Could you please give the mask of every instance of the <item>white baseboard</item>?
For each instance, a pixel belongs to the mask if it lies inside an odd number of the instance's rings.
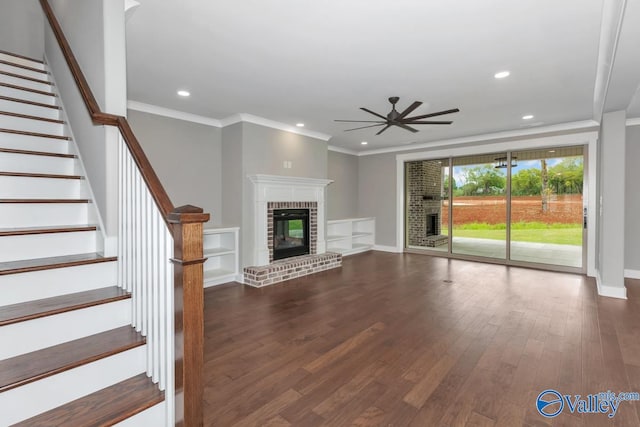
[[[626,287],[608,286],[602,283],[599,271],[596,274],[596,278],[598,295],[601,296],[615,298],[623,299],[627,299]]]
[[[625,269],[624,272],[624,276],[625,278],[636,279],[640,279],[640,270]]]
[[[377,245],[373,245],[373,250],[385,252],[397,253],[401,253],[403,252],[401,248],[393,247],[395,246]]]

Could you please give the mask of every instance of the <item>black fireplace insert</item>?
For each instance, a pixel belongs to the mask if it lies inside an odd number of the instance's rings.
[[[440,234],[439,233],[438,226],[439,216],[438,214],[427,214],[426,217],[426,236],[431,236]]]
[[[309,209],[275,209],[273,213],[273,259],[275,260],[302,255],[309,254],[310,250],[309,245]]]

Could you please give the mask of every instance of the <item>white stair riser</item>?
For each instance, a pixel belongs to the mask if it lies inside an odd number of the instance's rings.
[[[0,152],[0,171],[24,172],[29,173],[57,174],[70,175],[74,174],[76,159],[60,157],[32,155]]]
[[[0,63],[0,71],[2,71],[20,75],[27,77],[43,80],[49,81],[49,75],[47,74],[15,66],[8,64]]]
[[[69,255],[96,252],[96,231],[85,231],[83,232],[56,233],[16,236],[8,236],[0,237],[0,262],[15,261],[25,259],[40,258]]]
[[[8,100],[0,99],[0,111],[3,111],[21,114],[29,115],[57,120],[60,116],[60,110],[52,108],[45,107],[19,102],[12,101]]]
[[[167,425],[166,420],[166,401],[163,401],[123,421],[114,425],[114,427],[132,427],[155,426],[162,426]]]
[[[59,123],[45,121],[4,115],[0,115],[0,128],[48,134],[61,136],[64,135],[64,125]]]
[[[37,204],[15,203],[0,204],[0,228],[15,228],[39,226],[81,225],[89,223],[88,212],[89,207],[87,203],[49,203]]]
[[[61,268],[0,276],[0,306],[14,304],[61,295],[113,286],[117,284],[117,262],[103,262],[100,263]]]
[[[8,148],[48,152],[65,154],[69,154],[70,144],[68,140],[41,137],[26,135],[6,133],[0,132],[0,146],[4,148]]]
[[[52,92],[52,85],[44,83],[35,82],[35,81],[18,77],[9,76],[4,74],[0,74],[0,82],[7,83],[12,85],[16,85],[22,87],[48,92]]]
[[[8,425],[21,421],[117,383],[136,375],[145,372],[145,347],[141,346],[43,379],[5,392],[0,395],[0,411],[2,415],[2,422]]]
[[[44,70],[44,64],[26,59],[3,53],[0,53],[0,60],[2,60],[25,66],[42,70]]]
[[[131,299],[124,300],[45,317],[4,326],[0,328],[0,337],[3,343],[12,343],[0,347],[0,360],[5,359],[95,334],[131,324]]]
[[[80,185],[82,180],[76,179],[40,178],[28,177],[0,176],[0,199],[11,198],[50,198],[48,199],[76,198],[80,197]]]
[[[28,91],[0,86],[0,95],[24,100],[52,105],[56,105],[57,97],[53,96],[36,93]]]

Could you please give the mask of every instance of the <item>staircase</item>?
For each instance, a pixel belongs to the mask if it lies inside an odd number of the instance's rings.
[[[146,375],[147,344],[145,338],[132,328],[131,295],[117,285],[117,258],[101,256],[102,233],[98,214],[92,203],[91,189],[84,177],[83,168],[46,66],[39,61],[0,51],[0,418],[0,426],[99,426],[122,425],[156,426],[164,424],[164,395]]]

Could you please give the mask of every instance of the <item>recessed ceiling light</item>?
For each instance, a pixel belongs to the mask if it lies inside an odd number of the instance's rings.
[[[363,141],[362,140],[361,145],[366,145],[369,143],[367,141]]]
[[[303,127],[305,126],[304,123],[297,123],[296,126],[299,127]]]
[[[551,153],[555,153],[556,150],[550,150],[547,152]]]
[[[510,74],[510,72],[505,70],[506,71],[501,71],[494,74],[494,78],[499,79],[505,78],[509,76]]]
[[[180,90],[176,92],[179,96],[186,97],[190,96],[190,92],[189,92],[185,90]]]
[[[529,114],[530,115],[525,115],[521,118],[524,120],[529,120],[534,118],[534,116]]]

